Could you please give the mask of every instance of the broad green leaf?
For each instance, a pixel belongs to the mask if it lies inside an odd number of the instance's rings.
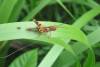
[[[1,0],[0,1],[0,7],[3,1]]]
[[[15,23],[1,24],[0,26],[1,34],[0,32],[1,36],[0,34],[1,37],[0,41],[6,40],[19,39],[29,39],[43,41],[48,42],[54,44],[62,44],[60,45],[64,47],[75,56],[75,53],[74,53],[69,45],[67,45],[62,41],[64,39],[68,38],[66,37],[72,37],[70,36],[74,34],[72,33],[70,33],[73,31],[74,33],[75,31],[72,30],[72,31],[71,30],[72,29],[70,28],[75,29],[69,25],[65,25],[66,27],[64,28],[59,28],[55,31],[53,32],[53,36],[52,34],[50,38],[47,37],[49,36],[41,35],[39,38],[39,33],[34,31],[27,31],[27,28],[33,27],[34,29],[35,24],[34,26],[33,22],[21,22],[19,23]],[[46,22],[46,26],[49,25],[54,25],[54,24],[58,25],[61,23],[54,23]],[[68,31],[66,29],[67,26],[67,29],[68,27],[69,33],[67,33]],[[63,39],[61,40],[60,40],[56,38],[60,38]],[[78,32],[80,31],[76,29],[77,33]],[[19,26],[21,29],[18,29]],[[2,29],[5,28],[5,30]],[[63,33],[66,32],[65,34]],[[6,29],[5,27],[6,25]],[[67,35],[68,34],[70,35]]]
[[[37,56],[37,50],[33,50],[26,52],[20,56],[15,59],[9,66],[10,67],[36,67],[37,65],[37,58],[38,54]]]
[[[39,35],[40,34],[35,31],[31,32],[33,31],[27,31],[27,28],[31,28],[31,27],[35,28],[35,24],[32,22],[19,22],[21,23],[15,22],[17,23],[13,23],[1,24],[0,27],[0,31],[1,29],[0,35],[1,39],[0,37],[0,41],[7,40],[17,39],[24,38],[29,39],[33,39],[38,38],[35,40],[37,40],[41,39],[42,41],[42,38],[46,39],[44,38],[50,39],[46,37],[49,35],[47,33],[47,36],[43,35],[41,37],[37,38]],[[70,38],[78,41],[87,44],[84,42],[87,42],[87,40],[83,32],[77,28],[73,26],[65,24],[62,25],[61,23],[54,23],[43,21],[40,22],[43,23],[41,22],[45,23],[45,26],[49,26],[54,25],[56,26],[61,24],[62,26],[57,28],[57,30],[51,33],[51,38],[62,38],[63,40],[67,38]],[[19,26],[21,29],[18,29]]]

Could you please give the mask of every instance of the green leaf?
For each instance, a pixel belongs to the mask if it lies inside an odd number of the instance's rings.
[[[96,66],[94,67],[100,67],[100,62],[96,62]]]
[[[55,49],[55,52],[54,49],[52,54],[51,50],[45,57],[42,61],[38,66],[39,67],[51,67],[55,61],[55,58],[56,60],[59,54],[60,53],[56,51],[59,50],[60,47],[61,46],[56,46],[59,47],[59,48]],[[58,39],[53,40],[55,39],[52,40],[52,41],[54,45],[60,45],[64,47],[69,54],[70,52],[70,56],[71,54],[75,60],[79,60],[78,59],[72,48],[71,48],[69,44],[67,44],[64,42]],[[55,47],[51,49],[57,48]],[[52,58],[51,59],[51,57],[52,57]]]
[[[10,15],[11,17],[11,12],[13,11],[14,7],[18,1],[19,0],[4,0],[2,3],[1,7],[0,8],[0,23],[2,23],[6,22],[7,23],[9,19]]]
[[[64,3],[72,3],[73,5],[73,3],[81,5],[84,5],[89,7],[94,8],[100,5],[93,0],[86,0],[88,1],[84,0],[60,0]],[[50,5],[51,4],[55,4],[57,2],[55,1],[51,1]]]
[[[80,62],[76,62],[74,67],[81,67],[81,63]]]
[[[21,12],[22,9],[25,3],[25,0],[18,0],[18,1],[15,5],[9,18],[9,22],[13,22],[18,20],[18,17]]]
[[[33,10],[22,20],[29,20],[33,18],[33,16],[34,18],[36,14],[40,12],[38,11],[40,11],[52,1],[50,0],[41,0],[35,8],[33,8]]]
[[[37,65],[37,58],[38,54],[37,56],[37,50],[33,50],[26,52],[20,56],[15,59],[9,66],[10,67],[36,67]]]
[[[56,0],[59,5],[71,16],[74,21],[75,19],[75,18],[72,14],[68,9],[66,6],[65,8],[65,6],[62,2],[61,0]]]
[[[95,65],[95,58],[92,57],[95,57],[94,54],[91,53],[91,51],[88,51],[88,56],[85,62],[84,63],[83,67],[94,67]]]
[[[62,51],[60,46],[59,49],[60,52],[61,50],[62,53],[55,51],[57,52],[55,54],[59,56],[58,57],[56,61],[55,62],[52,67],[70,67],[69,63],[70,64],[73,65],[71,64],[75,63],[76,60],[74,58],[70,53],[67,53],[69,52],[64,50],[63,53]],[[58,47],[54,47],[57,49]],[[54,48],[53,46],[52,50]],[[51,52],[51,54],[52,54],[52,53]],[[57,54],[58,53],[60,54]],[[55,56],[56,55],[54,55],[54,56]]]
[[[96,7],[91,10],[87,12],[83,15],[82,14],[82,18],[81,16],[78,20],[75,21],[73,25],[77,27],[77,28],[81,28],[82,26],[86,25],[88,21],[89,21],[99,14],[100,14],[100,10],[99,12],[100,8],[100,6]]]
[[[91,38],[87,39],[93,44],[95,44],[99,42],[100,40],[100,26],[98,29],[93,32],[88,36]]]

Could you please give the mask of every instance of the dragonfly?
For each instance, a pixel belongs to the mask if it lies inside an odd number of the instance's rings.
[[[42,23],[39,22],[41,21],[34,21],[37,26],[35,29],[35,31],[39,32],[40,33],[45,33],[53,31],[56,31],[57,27],[55,26],[49,26],[45,27]],[[27,31],[33,31],[33,28],[27,28]]]
[[[33,32],[31,31],[34,31],[40,33],[38,34],[46,33],[54,31],[58,30],[56,29],[58,28],[54,25],[49,26],[45,26],[40,22],[42,21],[39,21],[33,20],[36,25],[36,27],[34,28],[28,28],[25,30]]]

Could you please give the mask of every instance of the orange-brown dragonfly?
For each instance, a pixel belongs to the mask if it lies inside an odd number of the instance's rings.
[[[44,33],[54,31],[57,29],[56,26],[47,26],[49,27],[42,26],[44,25],[39,22],[41,21],[34,21],[37,26],[36,29],[37,32]],[[28,28],[27,31],[32,31],[34,29],[32,28]]]

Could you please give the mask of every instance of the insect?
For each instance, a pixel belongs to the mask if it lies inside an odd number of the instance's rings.
[[[44,33],[54,31],[57,29],[56,26],[50,26],[46,27],[42,25],[44,24],[40,23],[40,21],[34,21],[37,26],[36,29],[37,32]],[[31,28],[26,29],[29,31],[30,31],[34,30]]]

